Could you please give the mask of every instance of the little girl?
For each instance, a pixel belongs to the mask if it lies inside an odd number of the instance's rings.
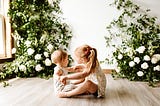
[[[77,69],[81,67],[82,66],[67,67],[68,63],[68,55],[65,51],[61,50],[58,50],[54,51],[51,55],[51,57],[52,63],[56,64],[56,67],[54,69],[54,77],[53,75],[54,81],[54,90],[57,95],[59,93],[57,92],[63,91],[61,92],[66,92],[76,88],[76,86],[69,81],[64,82],[62,83],[59,79],[59,77],[63,75],[67,75],[69,73],[67,72],[80,71]]]

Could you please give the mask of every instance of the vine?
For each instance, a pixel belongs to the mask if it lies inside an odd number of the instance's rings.
[[[140,7],[129,0],[115,0],[113,4],[110,5],[117,7],[116,8],[122,12],[120,16],[119,16],[117,20],[113,20],[107,27],[108,33],[109,31],[110,36],[105,36],[106,44],[107,47],[113,47],[112,58],[110,59],[105,59],[110,63],[117,64],[116,72],[113,73],[113,76],[116,77],[126,78],[133,81],[146,81],[150,83],[148,84],[155,85],[153,84],[160,81],[160,27],[157,23],[157,19],[158,18],[149,16],[148,13],[150,10],[148,9],[144,11]],[[120,41],[122,43],[116,44],[112,41],[116,39]]]
[[[53,51],[59,48],[63,48],[66,49],[69,45],[70,40],[72,36],[72,34],[69,27],[66,23],[62,22],[64,21],[61,17],[62,12],[59,6],[60,0],[53,0],[53,1],[49,3],[48,0],[12,0],[10,3],[10,8],[8,12],[9,17],[10,15],[10,20],[12,31],[12,35],[14,39],[15,43],[15,48],[12,49],[12,52],[14,56],[15,54],[15,59],[13,62],[5,63],[3,72],[0,73],[0,79],[1,81],[7,79],[15,77],[33,77],[38,76],[43,78],[47,78],[53,75],[54,72],[53,69],[55,66],[51,61],[50,56]]]

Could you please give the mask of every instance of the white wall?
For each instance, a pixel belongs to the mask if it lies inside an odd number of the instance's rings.
[[[98,52],[98,58],[101,62],[102,61],[106,58],[108,50],[107,51],[104,37],[105,36],[109,35],[108,34],[106,27],[113,19],[117,17],[119,13],[115,8],[108,5],[114,1],[115,0],[62,0],[61,2],[61,6],[63,13],[64,18],[65,18],[67,23],[71,26],[73,32],[73,36],[70,49],[71,54],[72,54],[75,48],[80,45],[86,43],[84,44],[88,44],[96,48]],[[160,15],[158,12],[158,11],[160,8],[160,0],[153,0],[155,1],[147,0],[134,0],[135,2],[140,4],[143,8],[149,8],[154,11],[153,12],[152,15],[160,17]],[[111,66],[105,65],[107,64],[102,64],[102,67],[107,68]]]

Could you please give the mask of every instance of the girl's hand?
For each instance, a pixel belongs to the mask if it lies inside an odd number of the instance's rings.
[[[59,79],[65,86],[66,84],[66,77],[64,76],[60,76]]]

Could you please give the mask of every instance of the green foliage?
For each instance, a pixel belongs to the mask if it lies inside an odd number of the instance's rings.
[[[52,3],[49,3],[48,0],[12,0],[12,2],[10,2],[10,8],[8,12],[9,17],[10,15],[10,20],[12,31],[12,35],[15,41],[16,48],[13,48],[12,51],[15,56],[15,60],[12,62],[6,63],[4,67],[4,71],[0,73],[0,80],[2,80],[15,77],[30,77],[37,76],[45,78],[47,78],[53,75],[53,69],[55,65],[50,63],[52,62],[51,61],[50,56],[53,51],[59,48],[63,48],[66,49],[69,45],[70,40],[72,36],[71,32],[68,25],[67,24],[63,22],[63,20],[60,15],[62,13],[59,6],[60,0],[53,0]]]
[[[128,0],[115,0],[115,1],[112,5],[116,6],[117,9],[121,11],[121,15],[119,16],[117,20],[114,20],[106,27],[110,34],[110,37],[105,37],[107,47],[113,47],[113,54],[112,59],[107,60],[110,61],[115,64],[117,64],[117,73],[114,73],[113,76],[117,76],[123,78],[127,78],[130,80],[142,81],[146,81],[152,84],[156,82],[160,81],[160,27],[156,22],[156,17],[152,17],[147,14],[149,10],[143,11],[139,6],[134,4],[132,1]],[[116,44],[113,42],[115,39],[122,43]],[[116,61],[115,63],[113,62]]]

